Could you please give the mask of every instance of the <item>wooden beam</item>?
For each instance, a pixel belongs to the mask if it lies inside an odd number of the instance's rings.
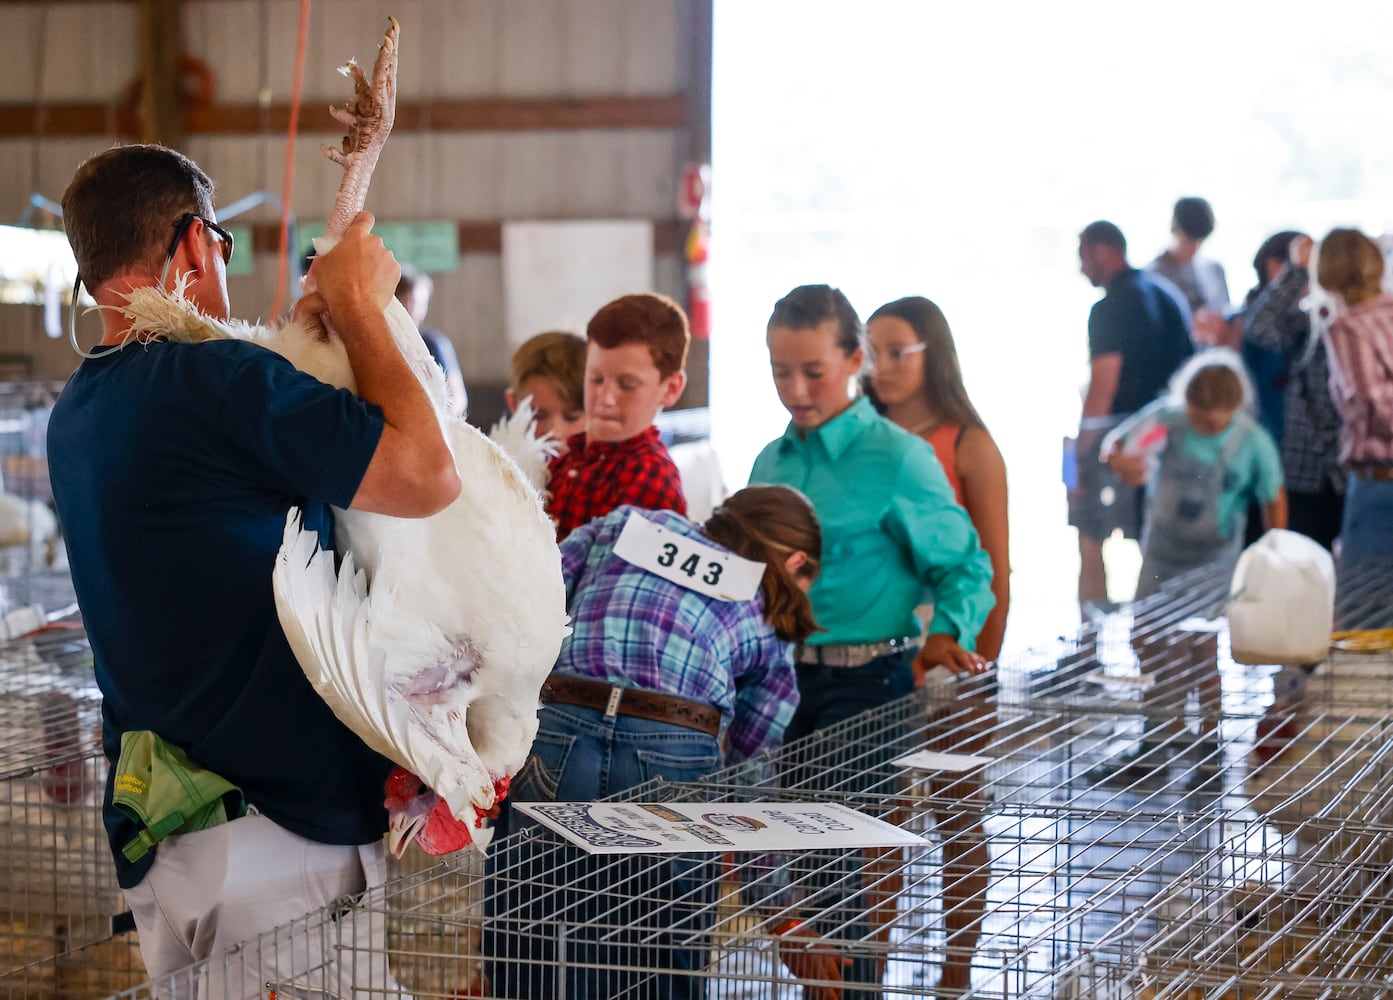
[[[138,130],[138,121],[131,108],[112,104],[47,104],[41,109],[32,104],[0,104],[0,137],[10,138],[19,137],[28,138],[103,135],[134,136]]]
[[[140,139],[178,149],[184,145],[184,129],[180,111],[180,82],[179,59],[181,53],[180,0],[139,0],[139,25],[141,80],[138,113]]]
[[[459,252],[463,254],[494,255],[502,252],[502,221],[476,221],[462,221],[458,223]],[[678,219],[654,220],[653,249],[657,256],[681,253],[686,236],[687,224]],[[252,224],[252,242],[255,253],[271,254],[279,252],[279,225],[273,222]],[[236,225],[235,219],[230,225]]]
[[[674,129],[686,127],[688,108],[685,96],[511,99],[505,98],[439,100],[398,103],[395,131],[466,132],[491,131],[627,129]],[[39,109],[31,104],[0,104],[0,137],[21,138],[118,134],[132,135],[135,120],[128,109],[99,104],[45,104],[41,120]],[[251,104],[183,108],[181,122],[187,134],[222,134],[285,133],[289,117],[288,103],[267,107]],[[308,101],[301,107],[301,134],[341,135],[342,127],[329,116],[326,103]]]

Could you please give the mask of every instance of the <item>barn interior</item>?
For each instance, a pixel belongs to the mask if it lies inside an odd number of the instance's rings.
[[[1090,377],[1088,313],[1100,294],[1080,273],[1079,231],[1105,217],[1126,231],[1137,267],[1168,246],[1175,199],[1202,193],[1218,220],[1202,251],[1226,269],[1234,315],[1241,316],[1257,249],[1271,233],[1358,228],[1393,256],[1393,143],[1375,126],[1393,91],[1382,48],[1393,14],[1368,3],[1221,8],[1186,2],[1143,13],[1094,2],[955,9],[909,0],[718,0],[0,0],[10,68],[0,75],[0,486],[0,981],[8,997],[427,997],[561,995],[834,998],[841,981],[795,971],[787,925],[758,903],[773,868],[802,893],[801,921],[829,928],[877,972],[878,986],[840,996],[1128,998],[1393,997],[1393,767],[1393,574],[1302,551],[1255,625],[1276,635],[1312,613],[1327,642],[1316,657],[1240,648],[1233,609],[1248,592],[1229,564],[1200,566],[1137,600],[1138,540],[1108,536],[1103,599],[1080,603],[1080,555],[1062,477]],[[685,388],[656,422],[679,467],[695,521],[749,481],[755,456],[789,424],[771,381],[766,335],[772,304],[796,285],[824,282],[843,289],[862,317],[900,295],[930,296],[950,319],[964,383],[1001,453],[1009,482],[1011,608],[999,654],[982,674],[928,681],[906,697],[692,782],[653,780],[613,799],[648,804],[834,803],[913,835],[913,847],[704,854],[679,871],[665,855],[586,857],[554,829],[532,828],[442,859],[411,849],[362,897],[312,912],[160,981],[149,976],[104,837],[101,696],[48,474],[47,419],[104,326],[63,231],[62,194],[83,160],[118,143],[154,142],[185,152],[216,181],[217,220],[234,238],[225,281],[233,316],[271,324],[289,315],[343,175],[320,150],[340,143],[345,61],[371,66],[390,17],[401,26],[395,120],[366,199],[384,244],[434,283],[425,320],[453,349],[467,394],[466,421],[485,432],[507,415],[513,351],[543,329],[583,334],[594,311],[621,294],[656,291],[682,305],[691,329]],[[701,964],[674,977],[658,973],[695,952]]]

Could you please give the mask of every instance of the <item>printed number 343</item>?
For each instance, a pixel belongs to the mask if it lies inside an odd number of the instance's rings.
[[[671,543],[663,543],[661,552],[657,557],[658,564],[665,567],[673,567],[680,553],[678,547]],[[694,578],[697,574],[701,567],[701,562],[697,554],[691,554],[676,567],[688,576]],[[710,586],[718,583],[723,567],[718,561],[708,561],[706,565],[707,572],[701,576],[702,581]]]

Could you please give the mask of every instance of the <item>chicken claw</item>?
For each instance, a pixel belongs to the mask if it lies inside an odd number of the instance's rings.
[[[325,145],[320,148],[331,161],[343,167],[344,175],[326,226],[325,237],[335,242],[364,206],[369,183],[379,155],[393,126],[395,113],[399,25],[395,18],[389,18],[390,24],[378,53],[370,80],[353,60],[339,70],[354,82],[354,95],[342,108],[330,107],[331,116],[349,129],[340,149]]]

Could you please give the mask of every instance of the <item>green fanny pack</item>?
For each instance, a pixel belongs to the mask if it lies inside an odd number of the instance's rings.
[[[241,790],[220,776],[192,763],[183,750],[166,742],[149,730],[127,732],[122,735],[121,750],[114,775],[113,804],[142,826],[140,832],[121,849],[129,862],[137,862],[168,836],[204,830],[245,815],[247,807]]]

